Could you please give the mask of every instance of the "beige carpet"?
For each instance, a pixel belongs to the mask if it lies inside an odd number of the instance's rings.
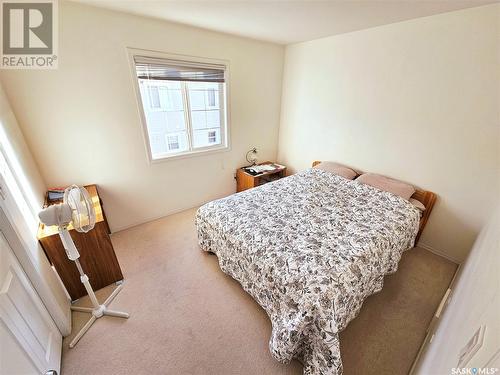
[[[71,337],[64,339],[62,370],[64,375],[77,374],[99,375],[124,374],[249,374],[302,374],[302,366],[296,361],[284,366],[273,359],[268,349],[271,326],[266,314],[241,288],[238,283],[220,271],[216,257],[198,249],[194,224],[195,209],[181,213],[114,234],[112,240],[126,280],[122,291],[111,305],[113,309],[124,310],[132,314],[129,320],[106,317],[99,319],[73,350],[67,347]],[[382,292],[367,299],[361,313],[341,335],[341,349],[346,375],[363,374],[406,374],[425,335],[425,331],[456,269],[456,265],[425,250],[416,248],[406,253],[396,274],[386,277],[385,286]],[[73,333],[83,325],[87,315],[73,312]],[[101,299],[105,298],[112,290],[110,286],[98,292]],[[86,298],[79,301],[78,305],[88,305]]]

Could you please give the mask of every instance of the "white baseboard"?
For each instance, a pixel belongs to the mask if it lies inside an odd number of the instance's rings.
[[[459,265],[463,262],[459,260],[440,250],[433,248],[433,247],[419,241],[416,247],[420,247],[431,252],[448,260]]]

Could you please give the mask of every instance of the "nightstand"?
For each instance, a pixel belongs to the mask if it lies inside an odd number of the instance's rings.
[[[239,168],[236,172],[237,192],[239,192],[273,181],[277,180],[281,178],[286,177],[286,166],[276,165],[275,169],[271,171],[266,171],[262,173],[255,175],[246,172],[244,168]],[[265,165],[269,164],[274,165],[274,163],[268,161],[268,162],[259,163],[259,165]]]

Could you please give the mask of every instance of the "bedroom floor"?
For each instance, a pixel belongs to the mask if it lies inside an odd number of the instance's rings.
[[[71,336],[64,339],[62,374],[136,374],[246,374],[302,374],[302,366],[296,361],[284,366],[273,359],[268,349],[271,326],[266,314],[241,288],[238,283],[220,271],[216,256],[200,251],[197,244],[194,217],[197,210],[193,209],[113,234],[112,240],[126,280],[124,288],[111,305],[111,309],[128,311],[132,316],[127,320],[105,317],[99,319],[73,350],[68,348]],[[345,375],[364,374],[407,374],[425,336],[425,331],[456,270],[456,264],[423,249],[416,248],[403,254],[398,273],[386,277],[383,291],[367,299],[360,314],[341,335],[341,348]],[[77,332],[87,319],[87,315],[73,311],[73,333]],[[98,291],[98,296],[103,299],[111,292],[112,286]],[[89,305],[88,299],[79,300],[77,305]]]

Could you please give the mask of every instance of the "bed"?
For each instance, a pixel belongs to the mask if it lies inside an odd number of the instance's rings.
[[[217,254],[221,270],[238,281],[267,313],[272,323],[272,333],[269,344],[272,355],[285,364],[295,357],[304,364],[304,374],[336,375],[343,373],[338,335],[359,312],[364,300],[370,295],[382,289],[384,276],[396,271],[402,252],[413,247],[415,240],[422,232],[435,200],[434,193],[417,190],[413,197],[427,206],[423,214],[414,206],[400,197],[319,169],[309,169],[283,179],[206,204],[197,211],[196,220],[199,244],[202,250]]]

